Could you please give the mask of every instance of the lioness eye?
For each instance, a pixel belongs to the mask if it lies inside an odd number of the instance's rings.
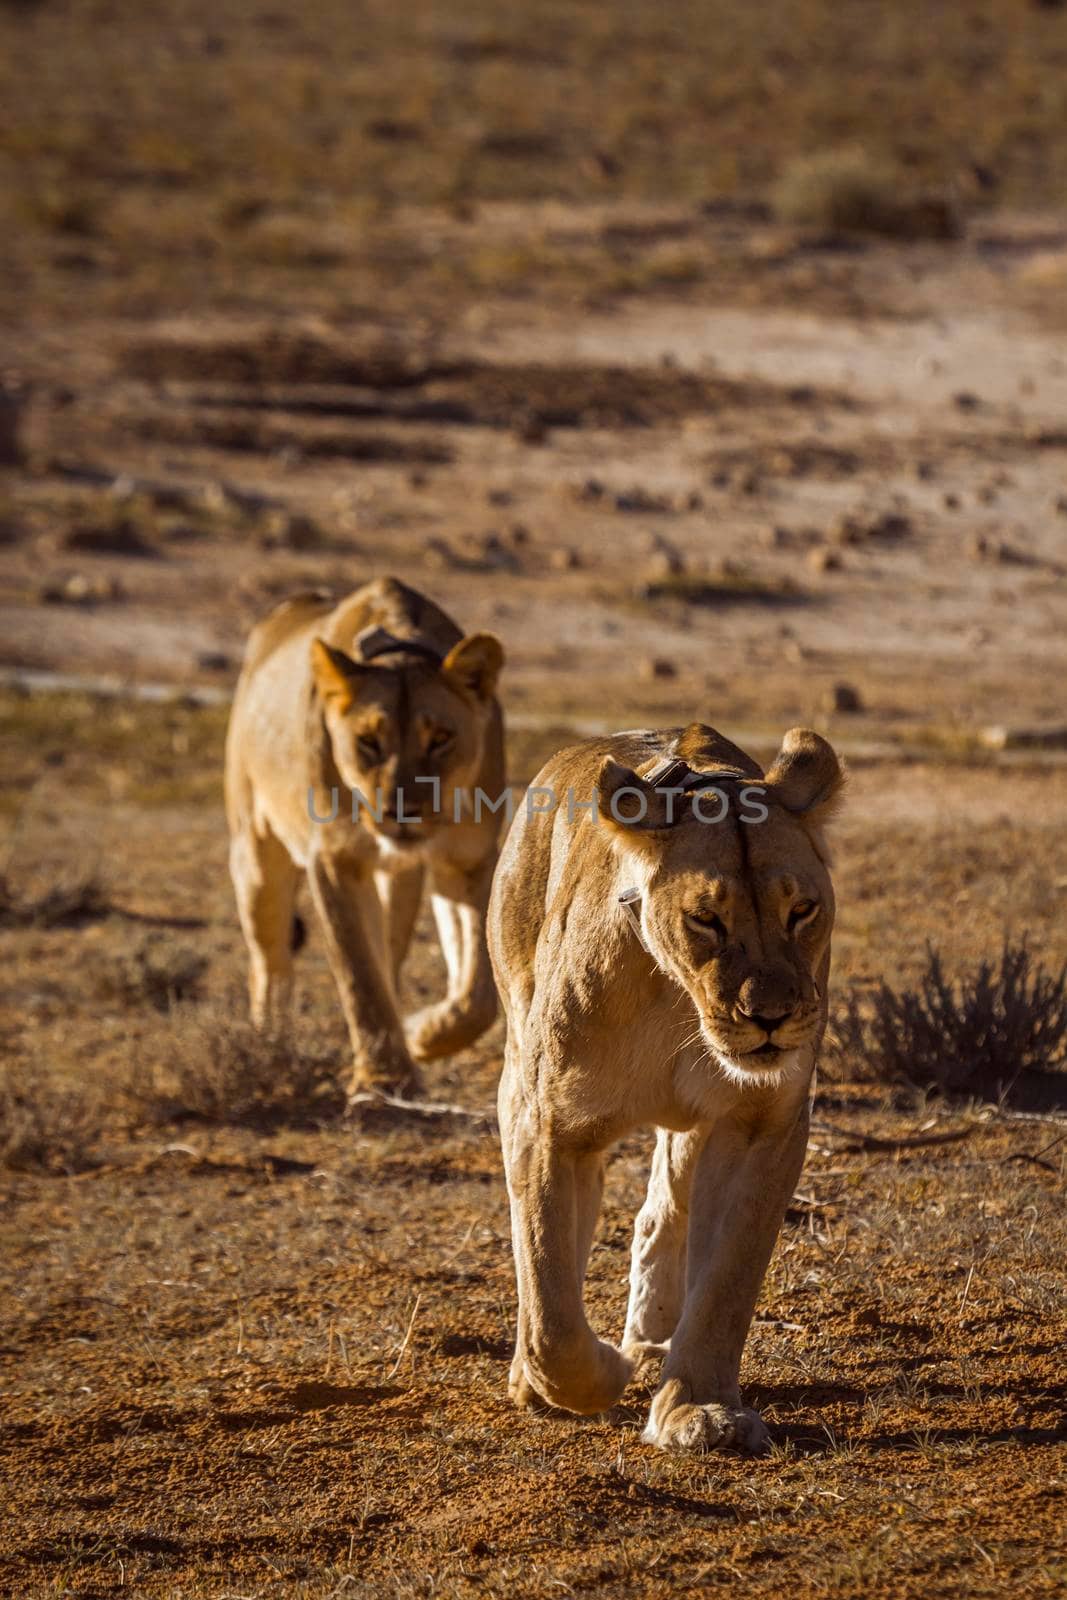
[[[440,730],[433,735],[429,745],[429,752],[435,754],[442,754],[454,741],[454,734],[447,730]]]
[[[788,920],[789,929],[797,929],[812,920],[818,909],[818,903],[809,899],[799,902],[793,906],[789,913]]]
[[[357,749],[361,760],[368,764],[377,764],[381,758],[381,748],[377,740],[369,737],[359,736],[357,740]]]
[[[721,918],[715,914],[701,911],[689,913],[686,917],[687,922],[693,930],[706,936],[715,936],[722,940],[727,938],[727,929]]]

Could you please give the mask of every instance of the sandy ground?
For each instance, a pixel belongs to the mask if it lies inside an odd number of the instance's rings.
[[[582,728],[706,718],[765,756],[792,722],[812,720],[851,758],[850,804],[838,836],[837,990],[914,977],[934,939],[954,973],[995,952],[1008,931],[1053,967],[1067,959],[1067,771],[1056,748],[989,751],[980,730],[1060,723],[1067,634],[1067,334],[1033,307],[1021,268],[1057,237],[1048,219],[1003,217],[957,246],[875,246],[840,260],[770,228],[745,233],[761,294],[647,295],[609,308],[499,296],[434,326],[298,311],[270,321],[238,307],[190,321],[96,310],[77,327],[41,314],[13,332],[20,370],[32,377],[25,470],[6,475],[0,555],[0,665],[170,689],[172,702],[1,693],[6,869],[22,891],[98,871],[107,903],[74,926],[0,929],[3,1044],[15,1076],[54,1108],[40,1162],[3,1177],[2,1447],[8,1496],[0,1592],[10,1596],[665,1595],[728,1585],[801,1596],[1057,1595],[1063,1586],[1063,1130],[864,1081],[861,1062],[829,1066],[808,1164],[763,1293],[743,1375],[776,1432],[770,1460],[673,1461],[639,1443],[647,1380],[603,1420],[518,1416],[505,1399],[514,1297],[499,1156],[489,1121],[426,1126],[384,1116],[346,1124],[331,1091],[285,1115],[166,1119],[151,1085],[199,1050],[210,1056],[241,1009],[243,958],[226,876],[218,777],[224,710],[183,706],[189,688],[229,691],[249,622],[290,589],[395,571],[506,642],[513,781]],[[616,1154],[590,1282],[594,1319],[617,1331],[647,1143],[635,1139]],[[168,1013],[119,982],[148,942],[207,962],[199,992]],[[499,1022],[476,1049],[433,1070],[431,1092],[489,1116],[503,1039]],[[302,1020],[324,1028],[340,1079],[344,1059],[335,1000],[315,930],[303,959]],[[420,928],[408,981],[412,1005],[441,984],[429,923]],[[767,288],[774,260],[813,274],[809,294]],[[710,220],[693,248],[724,251],[737,222]],[[561,207],[552,226],[594,234],[606,221]],[[515,206],[485,211],[486,230],[527,226]]]

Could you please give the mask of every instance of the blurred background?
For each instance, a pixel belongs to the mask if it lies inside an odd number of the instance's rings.
[[[0,1251],[8,1525],[0,1534],[0,1588],[11,1594],[328,1597],[682,1595],[739,1577],[758,1596],[1061,1594],[1063,1161],[1067,1004],[1067,6],[1046,0],[301,0],[0,0]],[[762,1297],[744,1374],[781,1446],[756,1472],[733,1459],[686,1463],[641,1446],[637,1408],[581,1424],[515,1413],[504,1398],[514,1310],[507,1210],[492,1117],[503,1025],[428,1073],[428,1094],[470,1115],[344,1119],[347,1042],[320,935],[308,910],[294,1032],[267,1038],[250,1029],[220,790],[225,722],[248,628],[294,590],[346,591],[391,571],[504,643],[509,776],[519,786],[561,745],[604,730],[705,720],[767,761],[791,724],[824,731],[850,766],[848,805],[836,831],[834,985],[809,1160]],[[598,1328],[617,1327],[648,1145],[637,1136],[615,1151],[589,1295]],[[441,953],[424,914],[405,970],[405,1011],[442,993]]]

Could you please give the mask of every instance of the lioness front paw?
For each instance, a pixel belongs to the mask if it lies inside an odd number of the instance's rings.
[[[750,1408],[733,1408],[715,1403],[677,1405],[657,1418],[655,1407],[642,1436],[643,1440],[660,1448],[688,1454],[701,1454],[717,1449],[732,1448],[751,1455],[762,1455],[770,1445],[770,1433],[758,1413]]]

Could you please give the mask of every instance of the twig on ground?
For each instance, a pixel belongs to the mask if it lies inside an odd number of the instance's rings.
[[[408,1326],[393,1366],[387,1374],[387,1379],[395,1376],[399,1369],[411,1339],[417,1315],[421,1302],[421,1294],[417,1294]]]
[[[850,1141],[848,1148],[858,1151],[883,1151],[944,1145],[968,1138],[975,1130],[973,1124],[961,1129],[932,1134],[922,1133],[894,1138],[886,1138],[849,1129],[841,1128],[827,1122],[815,1122],[811,1124],[815,1131]]]
[[[450,1117],[471,1122],[490,1128],[496,1128],[496,1117],[492,1112],[461,1106],[453,1103],[409,1100],[377,1090],[362,1090],[349,1096],[347,1109],[350,1115],[360,1115],[365,1112],[386,1109],[421,1120],[440,1120]]]

